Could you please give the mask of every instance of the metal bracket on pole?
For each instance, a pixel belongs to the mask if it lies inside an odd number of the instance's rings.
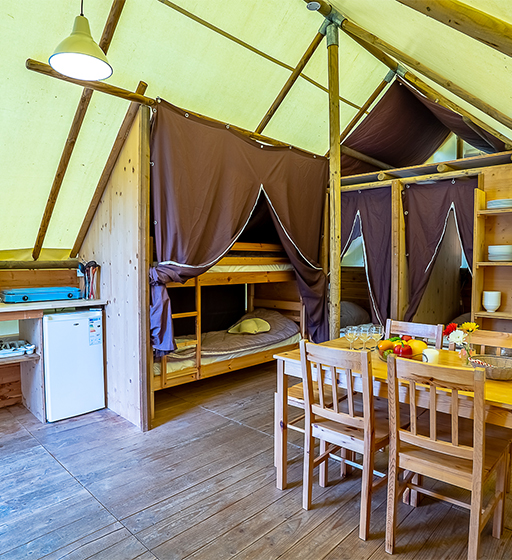
[[[405,75],[408,71],[403,65],[399,64],[398,64],[396,72],[397,75],[403,78],[405,77]]]
[[[331,21],[327,27],[326,39],[327,41],[327,47],[329,47],[333,45],[339,45],[339,40],[338,25],[332,22]]]
[[[394,78],[396,74],[396,72],[390,69],[386,75],[384,79],[387,83],[390,83]]]

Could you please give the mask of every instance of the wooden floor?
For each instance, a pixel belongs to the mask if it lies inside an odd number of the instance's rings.
[[[301,436],[295,433],[290,448],[289,488],[285,491],[276,490],[273,463],[273,393],[275,389],[275,364],[270,364],[157,393],[157,428],[143,434],[128,422],[106,410],[43,426],[21,406],[0,409],[0,560],[55,559],[161,560],[182,559],[210,560],[241,559],[375,560],[390,559],[383,548],[386,488],[379,490],[374,499],[370,541],[364,542],[357,537],[359,478],[358,474],[322,490],[315,484],[313,509],[307,512],[301,509]],[[467,553],[468,512],[426,499],[418,509],[401,504],[396,558],[401,560],[464,559]],[[489,526],[483,532],[482,559],[512,559],[512,501],[509,496],[505,531],[501,540],[492,539]],[[380,452],[378,462],[385,465],[386,455]]]

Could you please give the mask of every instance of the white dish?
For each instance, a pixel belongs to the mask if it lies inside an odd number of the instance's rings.
[[[512,261],[512,255],[496,256],[498,255],[489,255],[488,260],[492,262],[507,262]]]
[[[512,206],[512,199],[499,199],[497,200],[492,200],[487,202],[487,208],[489,209],[504,208],[511,208]]]

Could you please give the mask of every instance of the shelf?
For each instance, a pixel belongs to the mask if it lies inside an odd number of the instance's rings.
[[[503,319],[512,320],[512,313],[500,312],[496,312],[478,311],[480,312],[475,312],[475,317],[490,318],[499,319]]]
[[[478,267],[476,268],[483,267],[492,267],[501,266],[510,267],[512,266],[512,262],[508,261],[485,261],[481,262],[477,262],[476,266]]]
[[[40,355],[36,353],[27,355],[27,354],[10,358],[0,358],[0,366],[5,365],[25,362],[36,361],[40,359]]]
[[[512,208],[505,208],[503,209],[486,209],[478,210],[477,212],[477,216],[492,216],[506,214],[512,214]]]

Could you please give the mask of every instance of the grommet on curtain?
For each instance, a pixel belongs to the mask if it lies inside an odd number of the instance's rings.
[[[158,223],[155,219],[154,224],[154,225],[158,225],[156,224]]]
[[[260,145],[260,148],[264,148],[264,146],[262,145]]]
[[[150,166],[154,166],[154,162],[152,161],[150,161]]]
[[[404,215],[408,215],[408,211],[404,211]]]
[[[188,118],[189,117],[189,113],[185,113],[185,117]]]
[[[160,97],[157,97],[156,100],[158,103],[162,103],[160,102],[162,101]]]
[[[152,108],[152,112],[155,113],[157,112],[157,109],[156,108]]]
[[[226,129],[229,129],[230,127],[230,126],[228,123],[226,126]]]
[[[456,181],[454,180],[456,179],[452,179],[451,183],[454,184],[455,184]]]
[[[358,190],[358,192],[360,195],[362,191],[360,190]]]
[[[292,146],[289,146],[290,151],[292,148]]]
[[[408,185],[407,183],[406,188],[409,189],[410,187],[409,183]]]
[[[315,159],[318,157],[315,155],[313,155],[313,158]]]

